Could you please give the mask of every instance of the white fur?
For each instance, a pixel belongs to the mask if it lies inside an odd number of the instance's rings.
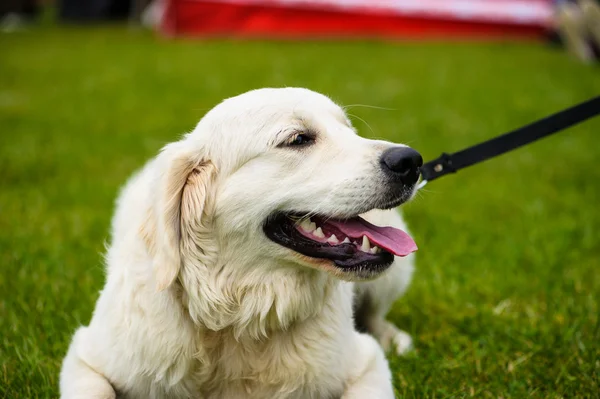
[[[397,261],[383,276],[373,281],[352,283],[354,276],[341,274],[325,261],[314,261],[270,241],[261,230],[267,216],[277,210],[303,210],[349,217],[369,210],[382,189],[378,158],[392,144],[357,137],[343,111],[327,97],[304,89],[260,89],[224,101],[208,113],[193,130],[180,141],[167,145],[162,152],[130,180],[119,197],[112,227],[112,242],[107,255],[107,278],[90,323],[76,332],[61,370],[60,386],[62,398],[340,398],[393,398],[390,372],[382,349],[370,335],[356,332],[353,323],[353,289],[358,293],[357,301],[367,297],[371,310],[363,318],[372,333],[386,349],[393,344],[400,354],[410,347],[410,337],[383,319],[393,302],[406,288],[412,275],[412,256]],[[304,150],[276,147],[295,131],[307,129],[318,132],[316,144]],[[397,212],[372,210],[363,216],[376,224],[406,228]]]

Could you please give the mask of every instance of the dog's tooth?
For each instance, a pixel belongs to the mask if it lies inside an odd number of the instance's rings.
[[[351,243],[351,242],[347,236],[342,242],[342,244]]]
[[[310,223],[309,219],[302,219],[299,225],[304,231],[310,231]]]
[[[373,246],[370,250],[370,251],[372,254],[376,254],[379,253],[380,249],[379,247],[375,246]]]
[[[369,252],[370,248],[370,242],[367,236],[365,235],[364,235],[362,240],[362,244],[360,250],[364,252]]]
[[[328,240],[327,241],[332,244],[338,244],[339,242],[338,238],[333,234],[328,238]]]
[[[300,227],[305,231],[310,233],[314,231],[316,228],[316,224],[310,221],[310,218],[306,218],[308,219],[303,219],[300,223]]]
[[[313,233],[313,235],[320,238],[324,238],[325,236],[321,228],[319,226]]]

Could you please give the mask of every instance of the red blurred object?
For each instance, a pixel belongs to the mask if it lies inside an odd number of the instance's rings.
[[[240,0],[166,0],[166,6],[162,26],[163,33],[173,36],[225,36],[275,38],[373,37],[405,39],[493,39],[516,38],[541,38],[548,30],[552,21],[552,0],[546,0]]]

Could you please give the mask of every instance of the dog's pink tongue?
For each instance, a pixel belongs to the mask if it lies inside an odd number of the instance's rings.
[[[359,217],[344,221],[332,220],[327,220],[327,224],[330,224],[341,231],[347,236],[353,238],[361,238],[364,234],[368,237],[372,245],[376,245],[398,256],[406,256],[418,249],[416,244],[412,238],[406,233],[399,229],[391,227],[381,227],[374,225]]]

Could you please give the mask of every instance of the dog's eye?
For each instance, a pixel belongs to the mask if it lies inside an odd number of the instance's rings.
[[[307,134],[297,134],[288,141],[287,145],[290,146],[303,146],[311,143],[314,142],[314,138],[311,136]]]

